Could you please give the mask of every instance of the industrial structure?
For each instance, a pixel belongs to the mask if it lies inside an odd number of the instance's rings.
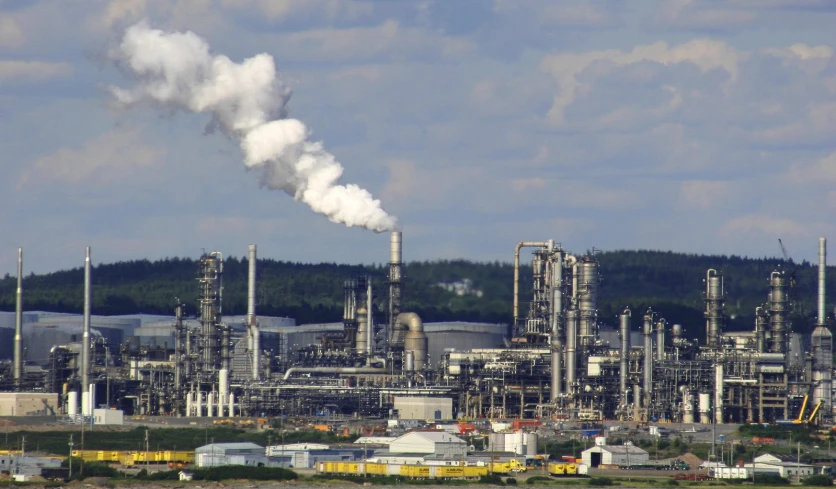
[[[120,336],[92,326],[91,249],[86,250],[83,287],[84,305],[80,337],[51,347],[42,357],[31,351],[29,359],[39,358],[37,369],[23,362],[29,332],[23,330],[22,250],[19,250],[13,361],[2,382],[8,391],[58,394],[58,409],[66,414],[92,416],[96,407],[117,405],[127,412],[202,417],[274,414],[314,415],[322,412],[373,417],[397,415],[396,401],[407,407],[407,398],[425,399],[426,405],[453,405],[443,416],[583,419],[664,420],[688,423],[771,422],[791,419],[805,398],[812,398],[819,418],[833,418],[832,339],[826,309],[826,240],[819,239],[817,322],[805,353],[790,321],[792,274],[778,268],[769,275],[764,305],[757,307],[752,331],[726,332],[726,278],[721,270],[707,269],[704,281],[705,340],[685,337],[683,327],[652,310],[633,311],[626,306],[617,317],[617,341],[604,340],[607,330],[599,316],[600,266],[594,254],[574,255],[554,240],[519,242],[514,251],[512,334],[508,341],[476,332],[470,348],[432,350],[431,334],[451,334],[449,329],[427,327],[417,313],[403,310],[405,283],[401,231],[390,234],[388,274],[382,283],[369,276],[349,277],[344,283],[344,309],[340,324],[316,326],[310,342],[287,344],[274,319],[256,316],[256,246],[250,244],[247,313],[240,320],[223,316],[223,257],[218,251],[201,255],[197,272],[198,297],[195,320],[185,317],[185,305],[176,299],[171,329],[172,341],[153,327],[131,329]],[[520,300],[522,250],[532,249],[532,288],[529,303]],[[641,331],[630,330],[634,314],[641,316]],[[163,340],[146,342],[144,333]],[[285,329],[310,331],[304,326]]]

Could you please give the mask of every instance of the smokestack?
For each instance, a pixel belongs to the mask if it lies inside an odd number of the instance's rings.
[[[257,248],[255,244],[251,244],[249,247],[248,266],[249,270],[248,277],[248,302],[247,317],[252,343],[252,370],[253,380],[260,380],[260,331],[257,323],[256,314],[256,276],[257,254]]]
[[[552,277],[553,281],[552,286],[553,295],[551,303],[551,394],[552,402],[557,402],[558,397],[562,394],[561,384],[563,376],[561,366],[561,362],[563,354],[563,346],[561,336],[561,316],[563,311],[562,298],[562,286],[563,254],[561,250],[558,250],[552,262],[553,270]],[[550,239],[550,248],[553,249],[553,243]]]
[[[18,248],[18,255],[17,281],[16,298],[15,332],[14,345],[14,377],[16,384],[19,384],[22,378],[22,309],[23,305],[22,290],[22,265],[23,261],[22,252],[22,248]]]
[[[91,249],[88,245],[86,248],[86,253],[84,273],[84,301],[83,322],[81,376],[82,392],[88,392],[89,382],[89,369],[90,329],[91,301]]]
[[[644,339],[644,355],[643,378],[643,391],[644,399],[643,406],[645,409],[647,421],[650,413],[652,389],[653,352],[653,340],[652,336],[653,328],[653,312],[649,308],[644,317],[643,329]]]
[[[819,256],[818,279],[818,309],[817,324],[820,326],[825,326],[826,322],[826,293],[825,289],[826,285],[826,237],[819,237]]]
[[[629,363],[630,342],[631,310],[626,307],[619,317],[619,328],[621,339],[621,352],[620,359],[619,382],[620,394],[622,397],[622,404],[626,407],[628,403],[628,389],[627,382]],[[638,403],[638,398],[634,401]]]
[[[384,336],[386,344],[386,348],[388,351],[390,341],[403,342],[402,336],[398,338],[393,338],[396,327],[397,318],[401,311],[401,299],[403,291],[402,250],[402,233],[394,230],[391,234],[390,243],[389,284],[388,319]]]

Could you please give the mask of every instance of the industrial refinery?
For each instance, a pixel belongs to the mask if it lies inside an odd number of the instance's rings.
[[[404,309],[406,267],[403,261],[402,232],[390,233],[387,280],[375,283],[371,276],[333,277],[344,282],[344,316],[332,324],[296,326],[294,319],[257,316],[257,247],[249,245],[248,310],[244,317],[223,316],[223,256],[215,251],[201,256],[195,282],[199,292],[196,317],[185,317],[186,305],[177,300],[171,317],[128,316],[112,318],[93,316],[91,250],[87,248],[84,265],[84,314],[75,322],[76,316],[24,311],[23,251],[18,252],[18,280],[12,361],[1,374],[4,390],[41,401],[52,414],[91,416],[96,408],[117,408],[131,414],[201,417],[327,414],[368,418],[397,417],[396,398],[450,399],[454,417],[583,420],[663,421],[698,424],[788,421],[810,400],[818,422],[833,420],[833,355],[825,295],[826,239],[820,238],[816,329],[804,338],[790,324],[792,275],[778,268],[765,278],[764,304],[757,308],[751,331],[726,331],[726,282],[722,270],[707,269],[703,285],[705,308],[704,339],[685,338],[683,325],[650,309],[624,308],[611,326],[599,316],[598,303],[602,272],[594,254],[575,255],[554,240],[522,241],[514,249],[512,324],[424,323],[418,314]],[[531,251],[532,288],[529,302],[521,302],[520,275],[523,251]],[[18,399],[18,415],[38,410]],[[631,331],[632,315],[641,316],[641,331]]]

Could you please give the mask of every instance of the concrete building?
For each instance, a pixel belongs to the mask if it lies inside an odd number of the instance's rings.
[[[793,456],[782,456],[770,454],[764,454],[756,457],[752,463],[746,463],[745,467],[755,471],[755,477],[762,474],[767,474],[778,475],[793,481],[801,480],[815,474],[814,468],[811,464],[797,463]]]
[[[9,473],[17,481],[28,481],[33,476],[41,476],[43,468],[49,468],[53,469],[60,468],[62,460],[60,457],[44,457],[23,455],[5,454],[0,456],[0,471]]]
[[[451,460],[462,460],[466,458],[468,448],[466,442],[457,437],[445,432],[410,432],[392,441],[389,446],[389,454],[408,455],[433,455],[439,458]]]
[[[124,421],[124,414],[122,410],[102,409],[93,409],[94,425],[123,425]]]
[[[611,446],[606,444],[606,438],[602,437],[595,438],[596,445],[582,452],[582,459],[583,463],[592,468],[598,467],[602,465],[627,466],[642,465],[647,463],[649,459],[649,453],[642,449],[629,443],[622,445]]]
[[[58,411],[58,393],[30,393],[20,392],[12,393],[6,392],[0,394],[0,416],[56,415]]]
[[[397,412],[397,418],[402,419],[425,420],[449,420],[453,419],[452,402],[452,398],[416,397],[394,397],[394,408]]]
[[[264,448],[256,444],[247,442],[241,443],[221,443],[211,444],[200,447],[195,450],[195,459],[197,467],[207,467],[232,465],[268,466],[268,461]]]

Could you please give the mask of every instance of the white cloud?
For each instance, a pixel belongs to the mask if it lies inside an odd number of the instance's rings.
[[[732,187],[729,182],[721,181],[693,180],[682,182],[680,189],[679,203],[685,207],[703,210],[711,209],[725,203],[732,191]]]
[[[0,12],[0,48],[14,48],[23,44],[25,39],[23,32],[23,30],[15,18],[11,15]]]
[[[661,41],[653,44],[635,46],[631,51],[611,50],[553,54],[544,56],[541,62],[541,69],[551,74],[558,85],[552,106],[548,113],[549,120],[555,124],[565,124],[564,111],[590,88],[577,79],[579,75],[596,62],[604,62],[592,76],[601,76],[610,70],[609,66],[619,67],[647,61],[669,66],[685,63],[696,65],[702,73],[717,69],[721,69],[727,73],[731,84],[737,81],[739,74],[739,64],[746,58],[746,54],[721,41],[705,39],[697,39],[682,44],[671,46]]]
[[[720,229],[720,236],[727,238],[742,239],[753,239],[764,236],[775,237],[789,237],[808,238],[815,235],[814,229],[815,227],[798,219],[784,218],[761,214],[750,214],[729,219]]]
[[[836,151],[826,156],[821,158],[812,163],[796,163],[792,164],[787,172],[786,177],[788,180],[794,183],[807,186],[812,185],[831,185],[836,183]]]
[[[0,80],[22,80],[39,81],[59,77],[69,76],[72,72],[72,68],[68,63],[58,62],[25,61],[11,60],[0,60]]]
[[[309,61],[335,61],[344,62],[368,60],[382,57],[401,60],[417,57],[424,57],[452,59],[475,51],[476,45],[468,39],[445,36],[444,34],[411,27],[402,26],[398,21],[389,19],[376,26],[370,27],[326,28],[279,35],[277,40],[282,51],[282,58]]]
[[[142,131],[136,127],[126,129],[115,129],[87,141],[80,148],[63,148],[34,160],[24,171],[18,182],[19,189],[54,181],[75,185],[84,183],[102,185],[110,184],[130,178],[139,178],[144,180],[156,178],[154,173],[164,162],[166,151],[142,142]]]

